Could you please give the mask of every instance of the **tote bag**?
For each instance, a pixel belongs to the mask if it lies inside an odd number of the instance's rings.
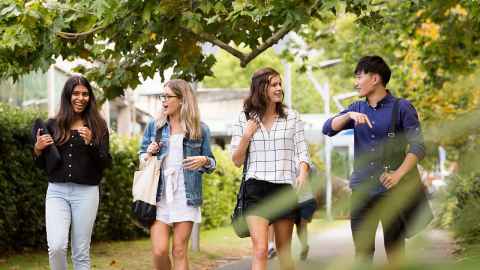
[[[144,227],[149,228],[156,218],[156,198],[160,171],[161,161],[154,156],[147,160],[143,167],[139,170],[134,172],[134,176],[132,190],[133,201],[132,206],[132,210],[138,222]]]

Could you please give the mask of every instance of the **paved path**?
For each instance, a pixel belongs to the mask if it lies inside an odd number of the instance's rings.
[[[354,252],[349,222],[343,222],[333,228],[318,232],[311,232],[309,241],[310,245],[310,252],[309,257],[305,262],[297,261],[297,269],[320,269],[317,267],[332,269],[341,269],[352,263]],[[438,230],[430,230],[407,242],[407,257],[420,262],[429,263],[437,263],[448,262],[453,258],[452,253],[454,249],[453,241],[447,232]],[[374,263],[379,264],[386,262],[386,257],[385,252],[382,246],[383,241],[382,234],[378,231],[376,241],[376,251]],[[244,258],[242,260],[219,267],[218,270],[248,270],[251,262],[251,258]],[[298,258],[299,250],[300,250],[298,241],[295,238],[292,249],[294,258]],[[269,260],[269,265],[268,269],[278,269],[278,259]]]

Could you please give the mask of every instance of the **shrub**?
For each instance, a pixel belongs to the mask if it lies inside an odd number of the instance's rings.
[[[44,203],[47,184],[47,179],[43,171],[35,167],[32,156],[31,131],[31,124],[34,118],[44,116],[37,112],[16,109],[4,104],[0,103],[0,152],[3,156],[0,160],[0,252],[9,249],[18,249],[22,247],[36,247],[45,245],[44,214]]]
[[[230,224],[230,215],[231,215],[236,202],[236,194],[238,191],[241,181],[242,168],[236,168],[231,160],[230,155],[227,151],[222,150],[218,147],[214,147],[213,152],[216,159],[217,167],[215,171],[211,174],[204,174],[203,179],[203,194],[204,200],[202,208],[202,229],[209,229],[225,225]]]
[[[2,155],[0,162],[0,252],[33,248],[46,248],[45,217],[45,196],[48,183],[46,173],[34,165],[32,154],[31,127],[34,119],[38,117],[46,118],[44,114],[33,111],[23,111],[0,103],[0,151]],[[132,239],[146,234],[132,223],[130,204],[132,200],[131,191],[132,177],[138,162],[138,139],[129,139],[112,135],[110,149],[113,159],[113,166],[106,171],[100,185],[100,193],[101,197],[93,239],[103,240]]]
[[[480,213],[480,175],[477,169],[477,173],[461,174],[455,178],[456,181],[454,189],[454,193],[456,198],[456,206],[453,210],[453,217],[452,227],[457,238],[463,243],[468,245],[480,243],[480,215],[477,213]]]
[[[106,170],[100,186],[100,202],[93,236],[95,240],[122,240],[138,238],[147,234],[139,227],[134,225],[131,208],[132,198],[131,190],[134,171],[138,168],[138,158],[139,140],[137,137],[131,138],[124,137],[113,134],[110,137],[110,152],[112,156],[112,167]]]
[[[478,165],[480,160],[480,129],[474,132],[470,133],[464,143],[457,150],[459,154],[458,164],[460,164],[458,174],[450,178],[448,191],[443,194],[439,212],[437,224],[445,228],[452,229],[458,241],[463,248],[480,244],[480,169]]]

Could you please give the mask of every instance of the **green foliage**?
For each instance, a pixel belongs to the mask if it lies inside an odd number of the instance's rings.
[[[217,165],[216,170],[211,174],[204,174],[203,179],[203,192],[204,200],[202,208],[202,229],[210,229],[230,224],[230,216],[236,203],[236,195],[239,189],[242,177],[242,169],[235,166],[231,160],[230,155],[227,151],[224,151],[217,147],[216,146],[213,150]]]
[[[2,154],[0,161],[0,251],[11,248],[32,247],[43,245],[45,241],[44,224],[44,200],[47,184],[46,176],[43,172],[35,167],[32,154],[31,133],[31,124],[34,118],[42,116],[30,110],[25,112],[0,103],[0,150]]]
[[[217,62],[212,66],[213,76],[205,78],[202,82],[202,86],[209,88],[249,88],[252,76],[255,71],[264,67],[274,67],[278,72],[283,73],[283,68],[280,57],[278,57],[272,49],[268,49],[264,53],[253,60],[249,65],[242,69],[237,63],[237,60],[226,52],[224,51],[220,51],[216,54]]]
[[[131,190],[134,171],[138,168],[138,150],[139,142],[138,138],[131,139],[112,134],[110,138],[110,152],[112,156],[112,167],[106,170],[100,186],[100,203],[94,230],[94,239],[99,240],[119,240],[132,239],[146,235],[144,231],[132,223],[134,219],[131,209],[132,197]]]
[[[397,95],[411,100],[419,112],[421,118],[426,121],[424,126],[436,125],[438,121],[453,118],[477,108],[479,103],[480,90],[478,86],[478,57],[480,50],[477,43],[480,37],[479,1],[448,0],[422,1],[382,1],[365,7],[363,12],[354,12],[348,5],[338,4],[336,15],[329,21],[313,20],[299,31],[310,47],[324,50],[325,53],[314,59],[308,59],[305,63],[315,65],[317,61],[332,58],[341,58],[343,63],[324,72],[330,78],[335,94],[353,88],[353,69],[361,56],[377,54],[383,57],[392,69],[392,77],[388,87]]]
[[[12,77],[16,80],[19,75],[38,69],[46,70],[58,56],[70,60],[81,58],[96,65],[83,66],[78,69],[105,91],[105,97],[111,98],[121,95],[127,87],[135,89],[141,79],[152,78],[156,71],[163,75],[165,70],[173,68],[174,76],[190,80],[200,81],[206,76],[212,75],[211,68],[215,61],[214,55],[207,56],[202,53],[201,42],[208,42],[216,44],[238,58],[242,67],[290,31],[314,18],[322,19],[322,13],[333,8],[322,1],[287,1],[279,0],[263,1],[223,0],[214,2],[207,0],[194,1],[186,0],[141,1],[127,0],[36,1],[0,0],[0,77]],[[248,53],[241,52],[237,47],[245,47]]]
[[[480,159],[480,136],[478,131],[476,136],[471,135],[468,141],[462,149],[462,154],[459,162],[460,166],[460,170],[458,176],[454,179],[453,186],[453,194],[456,199],[456,206],[453,210],[453,228],[456,235],[462,242],[464,244],[476,244],[480,243],[480,217],[478,214],[480,210],[480,169],[478,166]]]
[[[256,58],[246,67],[242,68],[236,64],[236,59],[232,56],[222,51],[217,54],[217,61],[212,68],[215,77],[206,77],[202,84],[203,87],[212,88],[244,88],[249,89],[253,73],[260,68],[271,67],[275,69],[280,73],[283,80],[285,80],[284,75],[284,66],[281,60],[281,56],[276,54],[272,49],[268,49],[261,55]],[[304,73],[298,71],[300,65],[296,63],[290,63],[292,74],[291,78],[292,90],[292,107],[301,113],[319,113],[323,111],[323,101],[320,95],[315,89]],[[285,89],[285,81],[283,81],[283,86]],[[314,75],[318,75],[317,71]]]
[[[480,217],[478,214],[480,210],[480,169],[478,165],[480,161],[480,125],[476,119],[478,119],[479,111],[478,111],[466,118],[461,118],[446,124],[445,130],[449,130],[445,136],[450,137],[453,132],[450,130],[465,131],[460,135],[456,133],[456,136],[462,137],[462,143],[457,150],[458,154],[457,161],[459,165],[459,171],[451,177],[447,178],[449,185],[448,190],[437,200],[439,204],[440,208],[438,212],[437,224],[445,228],[452,229],[462,249],[462,256],[478,256],[478,246],[480,242]],[[466,250],[476,246],[473,250]],[[468,125],[468,130],[463,127]]]

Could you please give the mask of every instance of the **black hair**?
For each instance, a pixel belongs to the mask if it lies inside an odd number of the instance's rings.
[[[355,69],[354,74],[358,74],[362,72],[367,73],[373,73],[377,74],[381,77],[382,83],[385,87],[387,85],[390,79],[391,73],[391,71],[389,67],[381,57],[376,55],[372,55],[374,56],[365,56],[360,59]]]
[[[76,86],[81,85],[87,88],[89,95],[89,101],[81,115],[86,124],[91,130],[93,134],[93,143],[99,145],[103,135],[108,131],[108,129],[105,121],[100,114],[97,108],[96,101],[93,90],[88,80],[84,77],[80,75],[73,75],[65,82],[61,96],[60,108],[55,118],[56,122],[56,126],[54,130],[54,139],[57,144],[62,145],[69,139],[71,125],[74,120],[75,113],[72,106],[71,101],[72,94]]]

